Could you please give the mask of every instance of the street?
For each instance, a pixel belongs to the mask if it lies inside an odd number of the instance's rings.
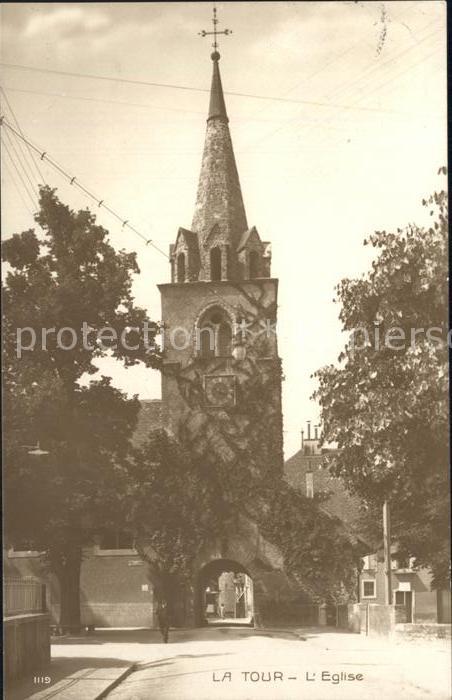
[[[407,699],[426,698],[441,700],[450,699],[450,647],[429,642],[417,643],[395,643],[383,638],[373,639],[323,628],[307,628],[291,631],[258,630],[242,628],[209,628],[211,629],[172,631],[169,645],[158,645],[162,658],[157,658],[153,647],[153,660],[140,662],[137,669],[107,695],[112,700],[221,700],[227,698],[237,700],[288,700],[304,698],[324,700],[331,698],[349,700],[367,698]]]

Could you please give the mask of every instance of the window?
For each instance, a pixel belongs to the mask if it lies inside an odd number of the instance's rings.
[[[362,580],[362,598],[376,598],[376,583],[374,579]]]
[[[250,279],[259,277],[259,253],[256,251],[251,251],[249,255],[249,275]]]
[[[222,277],[221,264],[221,249],[218,247],[213,247],[210,252],[210,263],[211,281],[221,281]]]
[[[201,318],[198,325],[196,342],[199,354],[202,358],[223,357],[230,357],[232,353],[232,332],[231,323],[228,315],[221,308],[216,307],[209,309]]]
[[[226,357],[231,355],[232,349],[232,333],[231,326],[226,322],[222,320],[218,326],[217,339],[217,354],[222,357]]]
[[[133,549],[134,545],[133,537],[130,532],[115,530],[105,530],[102,534],[99,546],[100,549],[105,550],[110,550]]]
[[[185,262],[185,255],[184,253],[180,253],[177,257],[177,282],[185,282],[185,271],[186,267]]]
[[[19,558],[36,557],[41,556],[44,552],[36,550],[36,543],[31,540],[26,539],[19,541],[15,542],[8,550],[8,558]]]
[[[368,555],[364,557],[363,556],[362,562],[363,560],[363,569],[366,570],[370,570],[375,569],[377,568],[376,559],[375,555]]]
[[[391,568],[394,570],[412,570],[414,566],[414,557],[407,557],[409,556],[403,557],[399,556],[391,561]]]

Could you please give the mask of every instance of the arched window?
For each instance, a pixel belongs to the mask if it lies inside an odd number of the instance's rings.
[[[255,278],[259,277],[259,253],[256,251],[251,251],[249,255],[249,278]]]
[[[221,268],[221,249],[218,247],[213,247],[210,252],[210,261],[211,281],[219,281],[222,279]]]
[[[177,257],[177,282],[185,282],[185,255],[184,253],[180,253]]]
[[[230,324],[222,320],[218,327],[217,332],[217,355],[223,357],[227,357],[231,355],[232,351],[232,332]]]
[[[196,340],[198,353],[202,358],[223,357],[230,357],[232,353],[232,331],[230,318],[223,309],[216,307],[207,310],[198,323]]]

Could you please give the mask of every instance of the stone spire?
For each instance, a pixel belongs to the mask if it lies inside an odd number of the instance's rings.
[[[229,246],[229,253],[231,273],[235,265],[235,253],[241,237],[248,228],[241,190],[229,128],[219,68],[220,54],[215,50],[211,56],[213,63],[213,72],[205,141],[195,209],[192,225],[192,229],[198,236],[202,268],[207,272],[204,261],[213,245],[225,248]],[[200,277],[206,279],[208,274]]]
[[[213,71],[210,98],[208,120],[214,118],[221,118],[228,122],[224,97],[219,67],[219,61],[220,55],[217,51],[212,54],[213,66]]]

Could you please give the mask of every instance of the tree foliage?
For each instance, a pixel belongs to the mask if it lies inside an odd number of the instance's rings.
[[[317,602],[343,603],[353,599],[356,586],[356,574],[362,552],[362,547],[342,523],[322,509],[322,498],[306,498],[291,487],[281,478],[274,481],[272,485],[261,486],[259,490],[266,502],[260,522],[263,533],[270,542],[277,544],[283,554],[286,571],[296,579],[301,590],[305,592],[307,599]]]
[[[127,466],[129,488],[127,510],[129,524],[136,537],[136,546],[145,560],[149,562],[151,571],[158,588],[171,589],[170,580],[187,582],[193,574],[193,564],[202,547],[210,539],[221,538],[225,531],[227,519],[227,508],[220,489],[207,465],[196,458],[163,430],[159,429],[151,432],[143,446],[135,450]]]
[[[121,505],[126,497],[125,462],[130,450],[130,439],[136,423],[139,403],[112,387],[108,378],[96,379],[83,387],[82,377],[98,372],[94,361],[110,353],[127,366],[140,362],[153,368],[159,365],[159,352],[138,342],[134,328],[147,323],[151,341],[158,328],[134,302],[132,294],[132,276],[139,272],[134,253],[118,252],[109,244],[107,231],[96,223],[94,216],[87,210],[75,212],[58,200],[54,190],[44,186],[40,192],[40,210],[36,218],[45,233],[40,239],[33,230],[14,235],[3,244],[3,259],[8,265],[3,294],[4,407],[6,535],[12,542],[26,538],[38,549],[46,551],[49,564],[60,580],[62,601],[62,623],[77,627],[79,623],[79,577],[82,546],[90,532],[122,517]],[[92,337],[83,343],[82,330],[83,322],[96,332],[108,326],[124,336],[126,343],[98,342]],[[33,349],[17,352],[18,329],[28,328],[27,343],[33,331],[37,343]],[[58,331],[63,328],[72,329],[77,335],[77,342],[71,349],[67,339],[58,342]],[[28,447],[38,442],[49,454],[38,458],[30,456]],[[43,329],[53,329],[42,343]]]
[[[449,568],[448,410],[447,225],[447,194],[442,190],[423,202],[431,216],[431,226],[425,227],[412,224],[394,233],[379,231],[370,236],[368,242],[378,251],[371,270],[359,279],[345,279],[337,286],[337,296],[341,306],[340,319],[350,338],[339,358],[339,366],[324,367],[316,373],[319,384],[314,396],[319,400],[325,441],[337,443],[338,452],[330,457],[330,467],[334,475],[343,478],[349,489],[362,497],[369,505],[373,514],[387,497],[392,505],[393,535],[404,555],[415,557],[417,565],[430,567],[434,575],[434,583],[439,586],[447,581]]]

